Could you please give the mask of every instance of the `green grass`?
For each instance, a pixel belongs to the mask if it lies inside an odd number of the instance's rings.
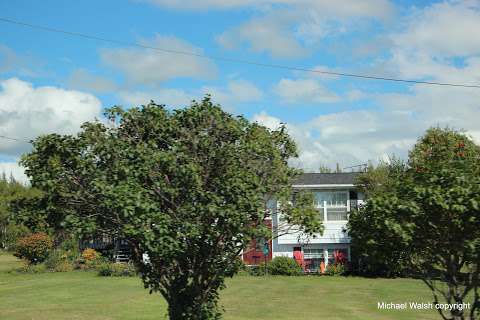
[[[431,298],[428,290],[419,280],[405,279],[369,279],[353,277],[261,277],[237,276],[227,282],[227,288],[222,293],[221,302],[226,310],[224,318],[233,320],[248,319],[395,319],[439,319],[435,311],[405,311],[377,310],[377,301],[397,302],[412,301],[429,302]],[[165,319],[166,304],[158,294],[149,295],[138,278],[108,278],[98,277],[95,273],[78,271],[65,273],[23,274],[7,272],[19,264],[18,260],[7,254],[0,253],[0,319],[14,320],[27,319],[31,320],[82,319],[95,320],[118,319]]]

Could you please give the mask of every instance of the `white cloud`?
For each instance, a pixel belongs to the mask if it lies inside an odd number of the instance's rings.
[[[263,94],[261,90],[257,88],[254,84],[246,80],[239,79],[237,80],[232,80],[228,82],[226,88],[216,87],[210,87],[206,86],[201,89],[202,95],[207,94],[211,94],[214,101],[220,103],[224,107],[232,111],[234,105],[241,103],[259,101],[263,98]]]
[[[421,134],[421,129],[416,127],[414,122],[405,124],[405,115],[392,113],[384,114],[365,110],[363,111],[352,111],[319,116],[305,122],[297,123],[287,123],[288,132],[295,140],[299,149],[299,158],[290,160],[292,165],[309,170],[317,170],[322,165],[333,165],[338,162],[342,166],[348,166],[366,162],[368,160],[377,160],[387,155],[395,154],[401,156],[406,156],[406,151],[415,141],[417,135]],[[253,119],[271,128],[275,128],[281,120],[264,113],[255,115]]]
[[[287,103],[329,103],[336,102],[340,99],[335,93],[330,91],[326,88],[316,79],[294,79],[282,78],[274,87],[274,92],[282,98]]]
[[[343,166],[353,165],[372,160],[384,159],[389,156],[394,155],[406,158],[407,152],[427,128],[434,126],[449,127],[459,130],[464,130],[480,145],[480,124],[477,119],[480,112],[480,90],[474,89],[461,89],[445,90],[445,88],[416,85],[407,93],[385,93],[368,96],[382,108],[354,110],[321,115],[307,121],[294,123],[287,122],[287,129],[299,146],[299,158],[291,162],[293,165],[310,170],[318,170],[320,165],[339,163]],[[254,116],[253,120],[275,129],[284,120],[263,112]]]
[[[224,87],[210,86],[205,86],[200,88],[189,90],[185,90],[174,88],[158,88],[150,90],[138,91],[129,91],[123,90],[118,93],[118,97],[125,103],[136,106],[146,104],[151,100],[155,101],[156,103],[174,107],[183,107],[189,105],[193,99],[202,99],[206,94],[210,94],[215,103],[220,103],[225,108],[231,111],[235,105],[242,103],[258,101],[264,97],[262,91],[249,81],[241,79],[236,80],[230,80]]]
[[[435,57],[450,56],[467,56],[480,54],[480,18],[480,2],[476,1],[446,1],[441,3],[436,3],[422,10],[418,10],[412,14],[408,20],[407,28],[400,34],[393,38],[397,46],[411,50],[423,52]]]
[[[386,0],[368,0],[362,1],[346,0],[340,5],[330,0],[201,0],[142,0],[142,2],[147,2],[158,6],[182,10],[196,10],[229,9],[237,9],[246,7],[259,8],[266,8],[274,6],[290,6],[294,8],[298,7],[306,9],[321,10],[329,15],[334,14],[344,16],[362,16],[383,17],[390,16],[394,8],[392,4]]]
[[[156,84],[170,79],[182,77],[185,78],[194,78],[209,79],[216,76],[217,70],[214,64],[209,60],[204,58],[188,55],[168,53],[150,49],[132,48],[118,48],[114,49],[103,49],[101,52],[102,61],[108,65],[122,72],[127,78],[131,82],[135,84],[145,84],[149,85]],[[139,44],[150,47],[197,54],[202,54],[203,50],[181,39],[171,36],[156,35],[153,39],[139,41]]]
[[[18,181],[23,183],[27,183],[29,181],[27,176],[25,175],[24,168],[19,166],[17,162],[0,162],[0,173],[5,173],[7,177],[7,178],[11,175]]]
[[[188,93],[180,89],[164,88],[159,89],[150,91],[120,91],[118,94],[119,98],[130,106],[137,106],[144,105],[148,104],[151,100],[158,104],[164,104],[168,106],[181,107],[188,105],[194,97]]]
[[[391,45],[390,50],[390,57],[381,62],[387,74],[410,79],[425,79],[444,82],[471,84],[478,84],[480,80],[480,42],[475,40],[480,38],[480,1],[445,1],[441,3],[435,3],[422,9],[415,9],[404,19],[402,31],[393,33],[389,35]]]
[[[227,49],[236,49],[241,43],[246,42],[252,51],[260,53],[267,52],[275,56],[285,58],[292,58],[305,56],[309,51],[298,42],[293,36],[292,32],[289,30],[291,22],[290,14],[284,13],[278,15],[253,19],[231,30],[226,31],[217,37],[217,42]]]
[[[255,114],[252,119],[252,121],[256,122],[272,130],[274,130],[278,129],[281,125],[282,124],[280,119],[267,114],[264,110],[259,114]]]
[[[302,0],[298,1],[288,0],[270,1],[266,7],[265,3],[256,5],[261,6],[263,15],[257,16],[238,26],[225,31],[217,37],[217,42],[227,49],[234,49],[245,42],[252,51],[261,53],[266,52],[276,57],[287,58],[294,58],[304,56],[311,52],[312,46],[320,42],[326,37],[339,34],[351,29],[361,21],[373,19],[383,21],[389,20],[394,11],[393,5],[388,0],[373,0],[365,1],[349,0],[343,1],[342,5],[328,0]]]
[[[114,82],[106,78],[96,75],[92,74],[84,69],[77,69],[70,75],[67,81],[69,86],[74,89],[101,93],[114,91],[117,87]]]
[[[32,84],[15,78],[0,81],[0,135],[27,140],[42,134],[51,133],[69,134],[77,132],[83,122],[88,121],[100,116],[101,108],[101,102],[94,96],[87,93],[48,86],[34,88]],[[29,143],[0,139],[0,152],[6,154],[17,156],[29,149]]]

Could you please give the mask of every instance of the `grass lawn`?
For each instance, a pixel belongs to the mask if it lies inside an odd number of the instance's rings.
[[[435,310],[422,311],[408,310],[403,311],[377,310],[377,301],[396,302],[414,301],[423,302],[432,301],[428,290],[419,280],[405,279],[368,279],[356,277],[260,277],[238,276],[226,282],[228,287],[222,293],[221,302],[226,310],[224,318],[233,320],[248,319],[407,319],[439,319]],[[95,273],[79,271],[64,273],[26,274],[8,273],[19,263],[13,256],[0,253],[0,319],[13,320],[27,319],[32,320],[81,319],[95,320],[118,319],[166,319],[166,304],[158,294],[149,295],[138,278],[110,278],[98,277]]]

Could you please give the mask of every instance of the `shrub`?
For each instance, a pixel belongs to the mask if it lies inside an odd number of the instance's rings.
[[[101,256],[99,252],[98,253],[95,249],[89,248],[88,248],[84,250],[83,251],[81,255],[85,262],[86,261],[92,261],[97,260]]]
[[[47,269],[51,271],[60,272],[66,272],[74,270],[73,260],[74,261],[73,257],[69,256],[69,252],[62,250],[59,249],[55,250],[51,250],[47,258],[44,263]]]
[[[80,257],[76,262],[76,268],[86,270],[98,270],[99,267],[103,264],[108,262],[106,258],[102,257],[100,253],[93,249],[89,248],[86,248],[82,253]]]
[[[128,276],[126,277],[135,276],[136,274],[136,270],[133,265],[134,264],[128,263],[113,263],[113,276]]]
[[[134,264],[128,263],[102,263],[98,268],[98,275],[101,276],[114,276],[119,277],[124,276],[128,277],[137,275],[136,274],[136,270],[133,265]]]
[[[38,233],[34,233],[22,238],[17,242],[14,255],[22,259],[29,261],[29,263],[34,264],[43,262],[48,256],[49,252],[52,248],[53,244],[52,239],[45,233],[42,232]]]
[[[272,261],[268,263],[267,268],[269,274],[274,275],[297,276],[303,274],[303,270],[295,260],[295,259],[288,257],[275,257]]]
[[[38,273],[42,273],[47,272],[47,268],[46,268],[45,264],[33,264],[25,262],[19,268],[12,270],[13,272],[24,273],[29,273],[33,274]]]
[[[98,275],[101,276],[111,276],[113,272],[112,264],[110,263],[103,263],[99,265],[97,269],[98,269]]]
[[[265,264],[263,263],[261,263],[258,265],[247,266],[247,270],[250,275],[255,276],[264,276],[265,274]]]
[[[66,260],[65,260],[63,261],[62,261],[54,267],[53,271],[58,272],[69,272],[74,270],[74,266],[73,265],[70,261]]]
[[[337,276],[344,275],[347,273],[347,269],[345,264],[337,263],[333,263],[335,264],[331,264],[327,265],[326,269],[324,274],[332,276]]]
[[[345,265],[348,261],[348,257],[347,256],[344,252],[337,250],[335,251],[334,252],[334,258],[335,264],[341,264]]]

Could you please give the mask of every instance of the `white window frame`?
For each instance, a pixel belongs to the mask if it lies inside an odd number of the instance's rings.
[[[323,201],[323,205],[318,204],[317,207],[319,209],[323,209],[323,222],[343,222],[348,221],[348,214],[350,211],[350,190],[316,190],[312,192],[334,193],[339,193],[346,194],[346,206],[331,205],[327,205],[327,201],[325,200]],[[328,210],[329,206],[331,208],[346,208],[347,215],[347,219],[345,220],[328,220]]]

